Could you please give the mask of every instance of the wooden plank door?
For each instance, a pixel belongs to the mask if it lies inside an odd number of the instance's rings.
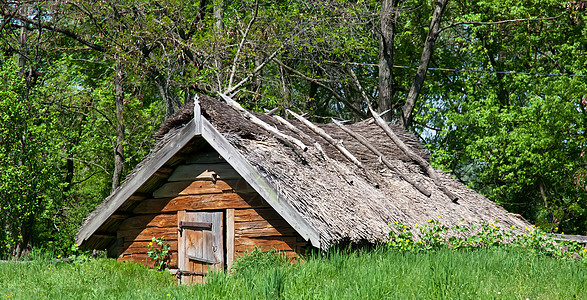
[[[180,272],[180,281],[183,283],[202,282],[206,274],[211,271],[219,271],[223,269],[224,265],[223,222],[223,212],[190,212],[180,211],[178,214],[178,228],[179,232],[178,241],[178,264]]]

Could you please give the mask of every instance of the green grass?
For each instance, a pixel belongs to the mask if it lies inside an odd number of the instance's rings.
[[[514,249],[474,250],[444,250],[416,253],[379,250],[372,251],[332,252],[324,257],[313,257],[300,264],[290,265],[273,255],[256,252],[239,264],[232,275],[219,274],[210,278],[208,284],[193,286],[176,286],[174,280],[164,272],[149,270],[141,265],[101,259],[79,264],[41,262],[0,263],[0,299],[12,298],[21,299],[57,298],[74,299],[223,299],[444,299],[587,299],[587,264],[583,261],[556,260],[527,251]]]

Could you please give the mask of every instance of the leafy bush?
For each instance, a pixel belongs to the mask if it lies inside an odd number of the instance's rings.
[[[587,258],[587,248],[573,241],[556,240],[552,234],[548,234],[535,226],[526,229],[527,233],[519,234],[514,233],[516,227],[505,228],[498,226],[499,221],[474,224],[470,227],[462,225],[449,227],[436,220],[428,220],[427,224],[414,226],[419,230],[420,237],[416,240],[411,232],[412,228],[399,222],[390,225],[400,232],[390,231],[390,237],[386,245],[390,249],[401,251],[419,252],[444,248],[458,249],[463,248],[519,248],[528,249],[539,254],[562,259],[568,259],[581,260]]]
[[[152,237],[151,241],[147,246],[147,254],[151,260],[155,262],[155,266],[157,270],[162,271],[166,269],[168,265],[170,258],[170,250],[171,246],[167,243],[164,236],[158,238]],[[152,244],[155,243],[155,245]]]

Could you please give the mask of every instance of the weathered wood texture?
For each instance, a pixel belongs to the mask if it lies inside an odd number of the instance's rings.
[[[226,234],[226,265],[229,272],[234,262],[235,246],[235,233],[234,229],[235,219],[235,209],[227,209],[225,214]]]
[[[244,237],[258,237],[281,236],[294,236],[296,231],[284,221],[279,220],[279,221],[276,220],[272,221],[262,220],[260,221],[241,222],[235,223],[235,235],[237,238]]]
[[[148,241],[136,241],[129,243],[125,243],[124,246],[118,248],[122,251],[120,251],[120,256],[124,256],[132,254],[146,254],[147,252],[147,247],[150,242]],[[170,240],[172,241],[167,241],[170,246],[170,251],[175,252],[178,250],[178,245],[177,240]]]
[[[276,191],[245,157],[236,150],[212,124],[203,118],[203,126],[202,137],[220,154],[231,164],[234,168],[259,194],[272,207],[303,237],[311,242],[313,246],[320,248],[320,235],[302,216],[294,207],[278,195]]]
[[[135,229],[121,230],[117,232],[117,238],[123,238],[125,243],[132,241],[151,241],[151,238],[154,237],[158,238],[164,236],[165,236],[167,240],[177,240],[177,227],[166,227],[162,228],[158,227],[150,227],[142,229]]]
[[[186,163],[188,164],[203,163],[207,164],[222,163],[226,163],[226,162],[217,152],[213,151],[209,151],[207,152],[195,153],[190,155],[186,157]]]
[[[201,282],[203,277],[210,270],[219,268],[218,264],[198,260],[220,261],[222,266],[231,267],[235,258],[257,247],[266,251],[274,249],[284,252],[287,257],[292,258],[297,256],[307,244],[286,221],[255,192],[250,185],[215,153],[206,153],[206,160],[195,156],[188,157],[191,164],[178,166],[169,179],[150,195],[135,195],[133,199],[136,204],[131,214],[121,217],[117,233],[113,238],[118,238],[121,245],[116,248],[121,261],[132,260],[152,266],[153,262],[147,257],[147,246],[153,236],[157,238],[164,236],[171,247],[172,257],[170,267],[185,271],[187,275],[182,275],[182,283]],[[220,226],[221,230],[214,235],[211,231],[185,229],[178,233],[178,222],[198,219],[211,217],[216,227]]]
[[[228,179],[226,180],[209,181],[203,180],[192,180],[172,182],[166,183],[153,192],[153,197],[158,198],[173,197],[179,195],[193,195],[210,194],[226,192],[234,192],[247,193],[254,192],[254,189],[242,179]]]
[[[124,220],[118,229],[120,231],[131,229],[136,229],[150,227],[173,227],[177,226],[177,218],[175,213],[168,214],[153,214],[137,216],[128,218]]]
[[[243,209],[235,210],[234,215],[234,221],[237,222],[262,221],[260,220],[284,220],[273,208],[267,207],[269,208]]]
[[[172,175],[167,180],[171,182],[177,181],[198,180],[235,179],[239,179],[242,177],[227,163],[218,163],[214,164],[194,164],[182,165],[176,168]]]
[[[258,248],[264,251],[274,250],[278,250],[282,252],[289,258],[297,257],[309,245],[273,208],[254,208],[252,209],[234,209],[234,256],[237,257],[241,256],[248,251]]]
[[[281,236],[279,237],[271,237],[253,238],[241,237],[235,240],[235,251],[240,252],[244,252],[248,250],[251,250],[257,247],[264,251],[274,250],[285,251],[296,251],[297,241],[296,236],[291,236],[285,237]]]
[[[223,212],[186,212],[182,211],[178,213],[178,222],[199,222],[210,223],[212,226],[208,229],[184,229],[180,231],[180,236],[178,239],[178,247],[179,259],[178,264],[180,271],[184,272],[194,273],[194,275],[185,276],[181,276],[181,282],[189,284],[195,280],[199,281],[197,276],[204,276],[210,271],[215,271],[222,270],[224,266],[223,220]]]
[[[268,204],[264,202],[260,196],[256,194],[219,193],[221,194],[194,195],[180,196],[172,198],[152,199],[145,200],[136,207],[132,212],[136,214],[149,214],[171,212],[185,210],[191,211],[206,210],[213,210],[235,208],[268,207]]]
[[[100,228],[104,220],[108,219],[123,203],[152,178],[154,178],[154,173],[158,171],[165,163],[169,163],[172,157],[191,141],[194,136],[194,122],[189,122],[185,127],[181,129],[174,139],[168,143],[155,154],[150,161],[139,170],[124,186],[113,193],[107,206],[103,209],[86,224],[80,229],[76,237],[76,243],[81,245],[86,240],[95,232]]]

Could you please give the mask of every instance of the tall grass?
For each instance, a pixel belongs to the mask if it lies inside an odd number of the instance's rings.
[[[137,264],[120,263],[105,258],[81,264],[52,263],[48,261],[25,263],[0,263],[0,298],[36,299],[44,297],[74,299],[245,299],[499,299],[587,299],[587,263],[567,260],[557,260],[528,251],[512,249],[480,249],[458,250],[445,249],[420,253],[392,251],[380,249],[373,251],[348,251],[334,250],[323,256],[311,256],[302,263],[290,264],[283,258],[273,253],[252,252],[248,257],[240,261],[231,275],[221,273],[209,277],[207,284],[192,286],[176,286],[172,277],[163,272],[155,272]]]

